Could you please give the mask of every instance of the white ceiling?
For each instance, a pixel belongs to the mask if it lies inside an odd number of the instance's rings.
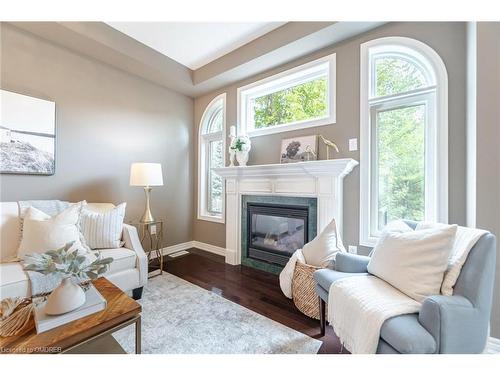
[[[222,23],[178,22],[107,22],[110,26],[148,46],[193,70],[197,69],[203,66],[286,23],[283,22]]]

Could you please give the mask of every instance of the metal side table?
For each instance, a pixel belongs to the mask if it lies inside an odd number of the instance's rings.
[[[131,224],[135,226],[138,230],[140,241],[147,255],[148,261],[148,266],[155,259],[159,259],[160,264],[159,266],[159,270],[154,270],[149,273],[149,278],[163,274],[163,254],[162,250],[163,246],[163,221],[159,220],[156,220],[151,222],[132,222]],[[158,271],[160,273],[154,273]]]

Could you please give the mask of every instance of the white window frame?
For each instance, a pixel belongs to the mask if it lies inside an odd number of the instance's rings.
[[[377,195],[375,145],[374,129],[377,111],[416,105],[423,102],[428,107],[425,128],[425,221],[448,223],[448,81],[446,68],[441,58],[431,47],[414,39],[402,37],[387,37],[374,40],[361,44],[360,61],[360,245],[374,247],[380,234],[377,228],[377,203],[375,199]],[[392,55],[405,55],[418,64],[431,84],[427,87],[403,93],[374,98],[374,95],[375,77],[371,56],[385,53]]]
[[[253,137],[319,126],[332,124],[336,122],[336,54],[332,54],[307,63],[241,87],[237,88],[237,104],[238,134],[243,134]],[[293,122],[255,130],[252,117],[253,113],[250,108],[252,98],[258,97],[298,85],[324,75],[327,74],[327,114],[323,117],[312,119]]]
[[[214,98],[207,106],[204,112],[200,122],[198,134],[198,208],[197,219],[220,223],[225,223],[225,185],[223,182],[222,199],[222,209],[220,214],[216,214],[209,212],[208,207],[209,195],[209,188],[208,184],[210,171],[208,169],[210,155],[209,150],[210,141],[222,141],[223,145],[223,164],[225,167],[226,160],[226,92]],[[221,131],[207,134],[203,134],[207,123],[218,108],[222,103],[223,126]]]

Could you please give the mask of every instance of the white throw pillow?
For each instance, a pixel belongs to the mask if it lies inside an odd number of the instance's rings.
[[[318,267],[328,267],[331,262],[335,260],[336,254],[340,251],[345,251],[341,238],[337,230],[335,219],[333,219],[325,228],[321,233],[303,247],[302,252],[307,264]]]
[[[86,206],[83,206],[80,223],[80,228],[85,239],[86,244],[92,249],[98,249],[117,248],[122,246],[121,240],[126,206],[126,202],[121,204],[105,212],[99,212],[91,210]]]
[[[443,281],[444,273],[447,269],[448,259],[452,249],[457,229],[457,225],[449,225],[438,228],[433,228],[400,233],[396,232],[384,232],[373,250],[371,258],[367,268],[368,272],[382,279],[412,298],[420,302],[428,296],[440,294],[441,285]]]
[[[70,242],[74,242],[76,247],[85,247],[80,240],[80,232],[78,226],[82,206],[82,202],[70,205],[70,206],[55,216],[51,216],[33,207],[28,208],[24,217],[23,224],[22,237],[18,251],[18,258],[21,259],[26,255],[32,253],[43,253],[50,250],[55,250],[64,246]]]
[[[474,228],[463,227],[458,226],[455,238],[453,249],[448,260],[447,269],[445,272],[441,289],[441,293],[444,295],[449,296],[453,295],[454,287],[460,275],[462,268],[466,261],[470,251],[476,243],[487,231]],[[419,222],[415,230],[421,230],[431,228],[442,227],[446,225],[441,223],[423,222]]]

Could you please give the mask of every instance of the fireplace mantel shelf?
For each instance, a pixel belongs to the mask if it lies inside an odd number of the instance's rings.
[[[351,172],[353,168],[359,164],[356,160],[349,158],[342,159],[322,160],[313,161],[282,164],[255,165],[247,166],[240,166],[217,168],[213,168],[214,172],[224,178],[231,178],[236,179],[244,177],[279,177],[305,175],[313,177],[322,177],[329,176],[342,178]]]

